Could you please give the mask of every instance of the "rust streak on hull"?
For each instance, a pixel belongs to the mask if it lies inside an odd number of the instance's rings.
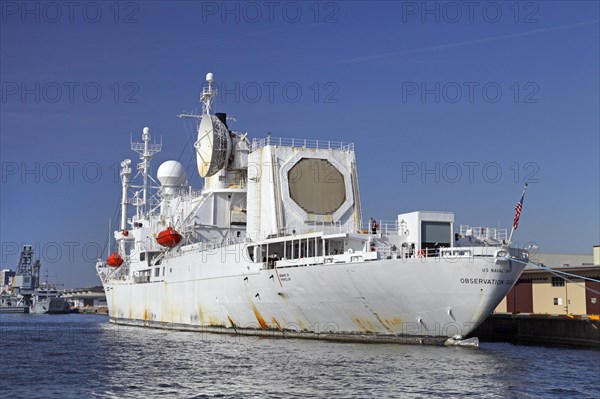
[[[370,333],[374,333],[376,330],[370,321],[365,319],[357,318],[353,318],[353,320],[356,324],[363,332]]]
[[[200,324],[204,323],[204,314],[202,306],[199,303],[198,305],[198,314],[199,322]]]
[[[253,304],[252,306],[253,312],[259,324],[262,329],[268,329],[268,326],[264,319],[259,312],[255,305]]]
[[[272,318],[272,323],[277,326],[277,328],[281,331],[283,331],[283,329],[279,323],[275,318]]]

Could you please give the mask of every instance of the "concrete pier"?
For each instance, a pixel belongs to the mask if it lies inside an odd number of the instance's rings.
[[[105,306],[86,306],[84,307],[77,307],[71,308],[71,313],[84,314],[89,314],[108,315],[108,308]]]

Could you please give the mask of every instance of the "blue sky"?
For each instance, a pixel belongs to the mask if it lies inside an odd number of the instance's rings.
[[[91,261],[106,242],[108,219],[113,216],[121,192],[114,165],[135,155],[128,149],[130,133],[138,136],[145,125],[165,144],[154,162],[154,171],[163,160],[178,159],[191,170],[191,184],[200,186],[188,143],[189,128],[176,114],[199,108],[198,99],[206,72],[214,72],[220,92],[214,107],[238,118],[232,127],[258,138],[270,130],[274,136],[355,141],[364,218],[394,219],[397,214],[420,209],[455,211],[457,224],[510,227],[525,178],[531,181],[515,240],[520,244],[536,242],[544,252],[591,253],[592,246],[600,243],[599,2],[429,2],[193,2],[189,1],[113,2],[78,2],[71,9],[63,3],[2,1],[0,31],[0,151],[2,166],[0,201],[1,267],[15,268],[22,243],[35,244],[51,278],[70,287],[99,284]]]

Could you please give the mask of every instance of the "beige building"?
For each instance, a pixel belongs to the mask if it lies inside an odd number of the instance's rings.
[[[600,315],[600,295],[589,290],[600,292],[600,283],[570,276],[566,276],[570,281],[530,264],[525,270],[516,284],[495,310],[495,312],[548,314],[555,315]],[[600,280],[600,246],[595,246],[592,254],[588,255],[576,254],[538,254],[532,256],[532,260],[557,270],[593,279]]]

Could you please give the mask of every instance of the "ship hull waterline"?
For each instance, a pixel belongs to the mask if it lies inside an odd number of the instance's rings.
[[[240,262],[224,262],[220,259],[203,259],[198,255],[189,254],[164,260],[159,269],[164,275],[153,277],[154,281],[143,283],[115,280],[105,283],[110,319],[114,324],[170,329],[232,334],[298,338],[311,338],[341,341],[419,343],[442,344],[450,337],[465,337],[482,323],[513,286],[524,268],[522,263],[509,260],[499,261],[492,257],[443,259],[439,258],[392,259],[358,263],[338,263],[262,270],[256,263],[250,263],[241,271]]]

